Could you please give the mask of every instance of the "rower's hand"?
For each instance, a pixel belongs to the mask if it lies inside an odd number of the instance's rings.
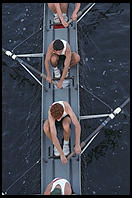
[[[65,28],[68,27],[69,24],[63,19],[61,21],[62,24]]]
[[[66,164],[67,163],[67,159],[64,154],[62,155],[60,155],[60,157],[62,164]]]
[[[61,90],[63,82],[63,81],[60,80],[57,84],[57,88],[60,88]]]
[[[75,145],[74,149],[76,154],[80,154],[81,153],[81,149],[80,145]]]
[[[47,76],[46,79],[47,82],[50,83],[51,83],[52,80],[51,76]]]
[[[77,19],[77,13],[74,13],[73,11],[72,17],[71,17],[73,21],[76,21]]]

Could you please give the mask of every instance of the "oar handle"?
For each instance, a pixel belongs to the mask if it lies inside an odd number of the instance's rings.
[[[82,12],[81,10],[79,13],[78,11],[77,18],[81,16]],[[72,18],[68,21],[68,25],[69,25],[73,22]]]
[[[83,12],[84,11],[79,11],[77,15],[77,18],[80,17]],[[68,22],[69,25],[73,22],[72,17]]]
[[[73,21],[71,18],[68,22],[68,25],[70,25]]]
[[[91,6],[93,3],[89,3],[88,5],[84,7],[81,11],[78,12],[77,17],[78,19],[80,17],[85,10],[87,10],[87,8]],[[73,21],[71,18],[68,22],[68,25],[70,25]]]
[[[75,154],[75,151],[71,152],[67,157],[67,161],[68,160]],[[84,141],[80,144],[81,150],[85,145],[86,143]]]
[[[44,74],[42,72],[40,76],[45,79],[48,77]],[[55,81],[51,80],[51,83],[57,86],[57,83]]]

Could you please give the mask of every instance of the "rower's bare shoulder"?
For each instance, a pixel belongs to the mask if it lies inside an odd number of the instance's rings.
[[[66,46],[67,51],[71,51],[71,48],[69,43],[67,41]]]
[[[63,102],[65,106],[65,107],[69,107],[70,106],[68,102],[67,101],[63,101]]]
[[[72,111],[72,109],[68,102],[64,101],[63,102],[65,106],[66,112],[68,111]]]
[[[49,58],[50,58],[53,52],[53,41],[48,47],[46,55],[47,60]]]
[[[53,41],[49,44],[48,48],[48,52],[49,51],[53,50],[53,42],[55,41]]]

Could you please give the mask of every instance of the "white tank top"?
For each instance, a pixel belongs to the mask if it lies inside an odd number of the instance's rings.
[[[58,103],[62,105],[64,109],[64,111],[62,117],[56,121],[59,121],[64,117],[67,115],[68,115],[65,110],[65,106],[63,102],[64,101],[59,101],[55,102],[51,105]]]
[[[61,186],[62,195],[64,195],[65,185],[67,182],[70,183],[65,179],[60,178],[56,178],[52,181],[54,182],[52,186],[51,191],[51,193],[58,184]]]
[[[66,47],[67,41],[61,39],[62,43],[63,41],[64,46],[63,50],[61,54],[61,55],[65,55]]]

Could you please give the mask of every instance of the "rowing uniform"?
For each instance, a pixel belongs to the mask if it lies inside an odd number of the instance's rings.
[[[55,122],[56,130],[58,128],[63,129],[63,124],[62,126],[63,119],[66,119],[64,118],[69,117],[70,119],[70,115],[65,111],[65,106],[63,101],[56,101],[58,102],[54,102],[51,106],[57,103],[63,106],[64,110],[63,114],[61,118],[57,120],[55,120]],[[67,156],[68,155],[70,151],[69,146],[69,140],[65,140],[64,138],[63,145],[63,151],[65,156]],[[54,155],[56,156],[60,156],[60,154],[55,146],[54,147]]]
[[[65,55],[66,47],[67,41],[60,39],[63,43],[64,47],[61,54],[59,55]]]
[[[55,120],[56,127],[57,126],[61,126],[62,124],[63,119],[66,117],[70,117],[70,115],[66,113],[65,108],[64,102],[62,101],[56,101],[58,102],[54,102],[51,106],[54,104],[58,103],[62,105],[64,109],[63,115],[62,115],[61,119]]]
[[[66,56],[65,57],[66,47],[67,41],[66,41],[62,39],[60,39],[63,43],[64,47],[60,55],[59,56],[58,54],[59,58],[57,65],[58,68],[61,69],[61,74],[64,66],[64,63]]]
[[[52,192],[58,184],[59,186],[60,184],[61,188],[62,195],[64,195],[65,185],[67,183],[71,184],[68,182],[70,181],[65,180],[67,179],[59,178],[60,177],[56,178],[53,180],[53,184],[51,189],[51,193]]]

